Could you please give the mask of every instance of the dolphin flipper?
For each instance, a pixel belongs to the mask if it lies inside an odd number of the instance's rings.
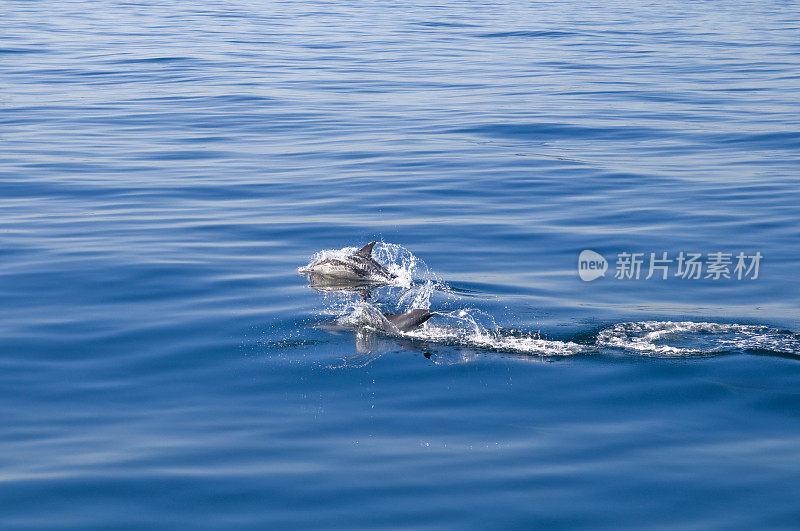
[[[373,248],[377,241],[372,241],[363,247],[358,251],[353,254],[366,258],[370,258],[372,253]]]
[[[414,309],[408,312],[400,314],[389,314],[385,315],[387,320],[401,331],[406,332],[414,329],[422,324],[432,317],[433,314],[424,309]]]

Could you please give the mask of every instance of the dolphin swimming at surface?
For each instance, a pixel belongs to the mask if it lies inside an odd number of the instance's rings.
[[[408,332],[417,328],[430,319],[434,315],[429,310],[423,309],[413,309],[407,312],[399,314],[389,314],[377,313],[378,319],[373,319],[370,321],[373,328],[377,328],[390,334],[396,334],[402,332]],[[333,331],[351,329],[353,325],[342,325],[338,320],[319,323],[315,327]]]
[[[342,258],[328,258],[299,269],[300,273],[322,275],[330,278],[334,278],[357,281],[388,282],[398,277],[390,272],[372,257],[372,251],[376,242],[372,241],[350,256]]]

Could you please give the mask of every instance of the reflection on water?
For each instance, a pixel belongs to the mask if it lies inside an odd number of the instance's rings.
[[[368,281],[363,281],[334,278],[328,276],[311,273],[306,275],[309,282],[309,286],[316,290],[323,292],[334,292],[353,293],[358,294],[363,301],[370,299],[374,290],[385,284]]]

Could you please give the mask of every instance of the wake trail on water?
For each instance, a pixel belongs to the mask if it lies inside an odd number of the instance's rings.
[[[405,332],[400,331],[386,334],[399,338],[419,341],[478,348],[497,351],[536,355],[545,357],[556,356],[568,356],[590,351],[592,347],[571,342],[544,339],[537,333],[529,333],[521,331],[504,330],[497,326],[492,317],[479,309],[467,308],[448,312],[432,311],[434,318],[415,329]],[[376,331],[381,331],[384,318],[381,311],[371,303],[362,302],[346,308],[335,322],[342,327],[358,331],[366,328]]]
[[[439,307],[457,305],[461,299],[460,292],[451,288],[422,260],[401,245],[379,242],[374,249],[374,257],[397,277],[385,290],[380,303],[353,300],[341,293],[325,294],[326,306],[319,313],[333,317],[336,326],[355,331],[373,331],[390,337],[501,352],[554,358],[601,352],[619,352],[630,355],[665,358],[687,358],[717,355],[732,352],[748,352],[800,356],[800,335],[764,325],[682,321],[648,321],[619,323],[602,329],[590,340],[566,341],[543,338],[538,332],[501,328],[492,316],[477,308],[468,307],[449,310],[432,308],[432,298],[445,299]],[[385,313],[405,313],[417,308],[429,310],[434,316],[418,328],[405,332],[399,331],[385,332]],[[356,251],[356,246],[336,250],[322,251],[314,255],[309,265],[326,258],[347,256]]]
[[[602,330],[598,333],[595,341],[596,345],[624,350],[647,356],[668,358],[706,356],[739,351],[785,355],[800,356],[800,335],[763,325],[683,321],[679,322],[666,321],[623,322]]]

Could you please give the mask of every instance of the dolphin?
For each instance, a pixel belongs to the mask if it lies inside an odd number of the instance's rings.
[[[372,321],[374,327],[390,334],[397,334],[401,332],[408,332],[415,329],[420,326],[433,316],[433,313],[425,309],[414,309],[407,312],[399,314],[387,314],[379,313],[377,314],[379,322]],[[354,328],[350,325],[343,325],[338,321],[327,321],[316,324],[315,327],[331,331],[347,330]]]
[[[397,276],[390,272],[372,257],[372,251],[376,241],[369,243],[353,254],[344,258],[328,258],[299,269],[300,273],[320,275],[331,278],[353,281],[366,281],[384,283],[394,280]]]

